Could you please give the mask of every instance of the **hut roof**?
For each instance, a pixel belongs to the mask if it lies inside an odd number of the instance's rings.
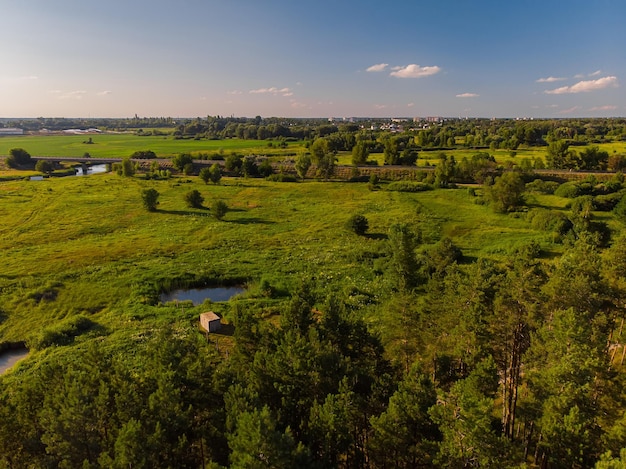
[[[200,317],[201,319],[205,319],[208,321],[218,320],[222,319],[215,313],[211,311],[210,312],[206,312],[201,314]]]

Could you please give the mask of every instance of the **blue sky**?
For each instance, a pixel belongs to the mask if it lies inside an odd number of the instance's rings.
[[[6,1],[0,6],[0,117],[109,117],[152,116],[192,117],[212,115],[306,117],[414,117],[418,116],[505,117],[605,117],[626,115],[626,36],[623,29],[626,16],[625,0],[501,0],[395,1],[318,0],[306,3],[295,0],[99,0],[28,0],[20,2]]]

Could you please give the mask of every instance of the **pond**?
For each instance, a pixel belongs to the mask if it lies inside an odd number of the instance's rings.
[[[0,374],[2,374],[12,367],[16,363],[20,360],[28,355],[29,351],[23,347],[19,347],[21,348],[8,349],[0,352]]]
[[[93,165],[87,167],[87,175],[91,174],[106,173],[107,171],[107,164],[93,164]],[[76,167],[76,176],[82,176],[84,175],[83,168],[81,167]]]
[[[193,289],[181,290],[176,290],[172,292],[162,294],[160,297],[160,301],[164,303],[177,300],[182,301],[191,300],[195,306],[204,302],[204,300],[208,299],[213,302],[227,301],[235,295],[245,292],[245,288],[234,286],[232,287],[214,287]]]

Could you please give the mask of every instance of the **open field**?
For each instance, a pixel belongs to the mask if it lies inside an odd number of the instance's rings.
[[[152,150],[160,157],[170,157],[180,153],[189,152],[200,153],[204,152],[213,153],[223,152],[228,155],[232,152],[263,154],[281,154],[295,151],[288,149],[269,148],[267,141],[236,139],[216,140],[175,139],[170,136],[139,136],[129,133],[105,133],[101,134],[75,135],[28,135],[16,137],[0,137],[0,156],[7,155],[10,149],[18,147],[26,149],[32,156],[63,156],[78,157],[83,156],[86,152],[95,157],[128,157],[134,152],[140,150]],[[94,143],[85,143],[90,137]],[[291,142],[291,146],[297,145]]]
[[[126,157],[139,150],[152,150],[160,157],[169,158],[177,154],[187,152],[198,154],[206,153],[210,155],[219,154],[227,155],[235,152],[245,155],[250,154],[280,157],[284,155],[290,158],[305,149],[303,142],[289,142],[287,148],[270,147],[268,141],[235,139],[217,140],[174,139],[170,136],[140,136],[130,133],[107,133],[83,135],[28,135],[16,137],[0,137],[0,158],[7,154],[11,148],[23,148],[33,156],[57,156],[80,157],[87,153],[94,157],[110,157],[121,158]],[[470,149],[460,148],[443,152],[459,161],[465,157],[469,158],[479,152],[486,152],[494,156],[499,164],[517,164],[524,158],[535,159],[545,159],[547,147],[529,147],[517,149],[514,157],[509,150]],[[419,155],[417,166],[432,165],[437,164],[439,151],[422,150]],[[626,142],[611,142],[597,145],[600,149],[609,153],[626,154]],[[350,152],[339,152],[337,160],[339,165],[352,165],[352,157]],[[384,155],[380,153],[370,154],[369,160],[376,161],[378,165],[384,165]],[[570,147],[575,151],[581,151],[586,147]],[[84,143],[91,137],[93,144]]]
[[[197,177],[152,181],[107,174],[80,178],[57,178],[41,181],[13,181],[0,184],[0,249],[4,253],[0,272],[0,303],[3,309],[0,340],[28,340],[37,333],[43,320],[47,325],[73,315],[86,313],[113,330],[126,328],[130,317],[154,317],[162,310],[144,303],[146,299],[177,279],[205,282],[258,282],[262,277],[282,288],[289,288],[300,274],[309,274],[347,289],[363,289],[375,296],[384,294],[384,280],[373,273],[371,260],[384,254],[389,225],[405,221],[421,232],[426,246],[450,236],[468,257],[497,257],[534,238],[548,250],[557,249],[546,234],[532,230],[522,217],[493,214],[488,207],[474,204],[466,190],[438,190],[416,194],[368,190],[366,183],[273,183],[256,179],[227,179],[220,186],[204,185]],[[208,206],[213,199],[223,199],[231,210],[221,222],[210,217],[207,210],[186,208],[182,195],[193,189],[200,190]],[[360,238],[344,229],[345,220],[353,213],[365,214],[370,224],[369,236]],[[140,190],[151,187],[161,193],[158,211],[152,214],[142,208]]]

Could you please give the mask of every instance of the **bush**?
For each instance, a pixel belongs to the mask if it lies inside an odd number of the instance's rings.
[[[387,187],[387,191],[412,192],[421,192],[426,191],[433,190],[433,186],[429,184],[421,182],[399,181],[390,183]]]
[[[572,222],[561,212],[544,209],[534,209],[529,211],[527,217],[533,229],[552,232],[562,235],[571,230],[573,226]]]
[[[188,207],[193,208],[201,208],[204,201],[204,198],[198,190],[195,189],[188,192],[184,195],[184,199]]]
[[[272,174],[266,178],[268,181],[277,182],[297,182],[297,178],[295,176],[283,173],[274,173],[276,174]]]
[[[580,188],[578,184],[574,182],[567,182],[562,184],[554,191],[554,195],[561,197],[568,198],[574,198],[578,196],[582,195]]]
[[[181,153],[172,158],[172,165],[179,171],[184,171],[187,165],[193,165],[193,158],[191,154],[185,153]]]
[[[615,216],[619,219],[624,222],[626,222],[626,195],[624,195],[616,205],[612,211]]]
[[[131,154],[130,158],[135,159],[156,159],[157,157],[156,153],[150,150],[139,150]]]
[[[78,315],[49,328],[44,329],[41,334],[32,345],[37,349],[41,349],[52,346],[57,346],[68,345],[72,343],[76,337],[89,330],[96,325],[92,320],[82,315]]]
[[[346,228],[358,235],[364,235],[369,228],[369,223],[366,217],[362,215],[357,214],[350,217],[346,223]]]
[[[31,162],[31,155],[27,151],[22,148],[14,148],[9,150],[9,155],[6,160],[7,167],[16,168],[25,165],[29,165]]]
[[[227,205],[224,201],[220,200],[216,200],[212,203],[211,208],[211,212],[214,218],[218,220],[222,220],[228,210],[228,206]]]
[[[525,185],[525,190],[529,192],[533,192],[543,194],[554,194],[558,187],[559,187],[559,183],[552,181],[546,181],[539,179],[535,179],[535,180]]]
[[[594,198],[594,204],[595,210],[602,211],[612,211],[626,193],[623,191],[602,195],[599,195]]]
[[[159,192],[155,189],[151,188],[152,189],[146,189],[142,191],[142,201],[144,206],[147,210],[152,212],[156,210],[158,203]]]

